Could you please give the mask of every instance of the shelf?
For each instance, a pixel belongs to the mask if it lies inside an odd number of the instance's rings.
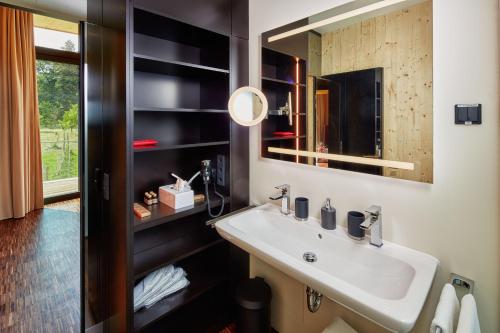
[[[148,309],[141,309],[134,314],[134,331],[137,332],[156,322],[165,317],[174,311],[191,302],[218,286],[226,282],[228,278],[224,271],[216,267],[212,270],[205,270],[203,266],[196,262],[190,264],[181,266],[187,273],[187,277],[190,282],[188,287],[160,301]]]
[[[269,111],[268,112],[268,116],[285,117],[289,118],[288,117],[288,115],[285,115],[281,114],[283,115],[273,114],[269,113]],[[301,116],[306,116],[306,113],[298,113],[298,115]],[[297,114],[295,111],[294,113],[293,111],[292,116],[296,116]],[[269,110],[271,111],[272,111],[274,110]]]
[[[141,219],[134,215],[134,227],[133,225],[134,232],[138,232],[144,230],[177,220],[178,219],[195,214],[205,211],[207,206],[206,201],[199,203],[195,203],[193,207],[189,207],[178,209],[176,210],[160,202],[160,203],[147,207],[151,212],[151,216]],[[216,198],[212,192],[210,195],[212,208],[220,207],[220,199]],[[225,203],[229,203],[229,197],[225,197]]]
[[[195,64],[186,62],[169,60],[140,54],[134,54],[134,69],[138,71],[175,76],[200,78],[203,74],[212,76],[215,75],[222,75],[226,76],[229,74],[229,70]]]
[[[146,107],[140,106],[142,107],[134,107],[134,111],[137,112],[167,112],[188,113],[220,113],[227,114],[229,110],[211,109],[206,109],[184,108],[173,108],[151,107]]]
[[[192,235],[188,234],[183,237],[180,237],[149,249],[145,250],[134,255],[134,278],[136,281],[144,277],[148,274],[160,268],[177,262],[224,242],[224,239],[219,237],[214,230],[208,230],[211,232],[197,232]]]
[[[191,144],[169,145],[161,145],[153,147],[147,148],[134,148],[134,153],[141,153],[155,151],[173,150],[176,149],[184,149],[201,147],[216,146],[227,145],[231,142],[227,141],[217,141],[215,142],[197,143]]]
[[[262,80],[271,82],[283,84],[291,86],[295,86],[298,85],[301,87],[306,87],[306,85],[301,83],[298,84],[294,82],[290,82],[283,80],[266,77],[262,77]]]
[[[301,139],[306,138],[305,134],[300,136],[295,136],[277,137],[271,137],[263,138],[262,141],[272,141],[285,140],[289,140],[298,138]]]
[[[207,48],[214,49],[223,55],[229,54],[229,43],[230,35],[224,33],[218,32],[176,20],[167,16],[161,11],[153,9],[150,5],[141,5],[138,1],[134,1],[133,5],[134,9],[134,31],[140,33],[145,34],[172,41],[184,43],[201,48]]]

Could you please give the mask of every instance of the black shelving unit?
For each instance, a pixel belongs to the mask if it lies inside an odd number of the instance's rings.
[[[306,127],[307,123],[306,96],[306,60],[302,59],[270,49],[266,47],[262,47],[262,62],[261,85],[262,89],[268,100],[270,110],[277,110],[282,107],[287,103],[289,94],[291,94],[292,100],[292,124],[290,125],[289,115],[270,115],[262,122],[261,129],[262,146],[261,151],[261,156],[288,161],[296,161],[296,157],[288,155],[272,153],[268,153],[268,147],[273,147],[306,150]],[[274,132],[290,132],[295,134],[285,137],[273,135]],[[306,158],[298,157],[301,161]]]
[[[220,154],[226,159],[227,177],[226,184],[216,187],[224,196],[225,212],[240,208],[248,202],[248,193],[244,194],[242,201],[239,193],[233,197],[234,192],[232,184],[234,177],[249,176],[236,174],[244,162],[234,151],[245,148],[245,138],[240,142],[242,131],[234,125],[229,116],[227,104],[231,91],[242,85],[236,78],[245,76],[237,72],[239,58],[231,58],[237,44],[243,42],[230,34],[219,33],[200,27],[195,23],[167,14],[169,7],[165,5],[164,12],[155,7],[148,11],[147,1],[139,1],[133,9],[133,22],[130,33],[133,37],[130,59],[133,63],[133,133],[135,139],[155,139],[159,141],[158,146],[133,149],[134,184],[132,189],[135,201],[140,202],[144,191],[152,190],[175,181],[169,174],[174,173],[187,179],[200,169],[201,159],[211,159],[214,164]],[[183,268],[187,271],[190,284],[187,288],[170,296],[148,309],[143,309],[133,314],[133,330],[137,332],[157,331],[158,327],[172,330],[178,313],[191,311],[215,288],[223,289],[227,299],[220,304],[232,304],[231,289],[235,279],[228,243],[221,238],[214,229],[206,226],[205,222],[209,219],[206,201],[187,208],[175,210],[161,203],[151,206],[151,216],[143,219],[135,217],[132,223],[133,235],[132,275],[135,284],[158,268],[172,264]],[[191,186],[196,194],[205,192],[203,182],[198,177]],[[220,209],[221,202],[210,189],[209,195],[213,209]],[[208,314],[216,309],[204,309]],[[181,329],[189,331],[189,325]]]
[[[189,178],[200,169],[201,160],[210,159],[215,163],[218,156],[224,156],[226,163],[226,183],[217,187],[217,191],[224,194],[224,212],[229,212],[248,204],[248,189],[244,187],[242,193],[236,192],[232,182],[235,177],[248,179],[247,156],[240,155],[248,146],[247,130],[238,127],[231,121],[227,108],[230,92],[246,83],[247,73],[240,73],[247,56],[237,49],[246,46],[247,40],[234,35],[234,27],[228,27],[227,34],[211,30],[182,16],[174,15],[182,4],[167,0],[163,5],[146,0],[135,1],[131,11],[130,40],[132,45],[130,52],[133,96],[130,107],[133,121],[133,135],[135,139],[155,139],[159,141],[158,146],[133,149],[133,198],[140,203],[144,192],[176,181],[169,175],[174,172],[184,178]],[[234,268],[231,255],[235,250],[211,228],[204,224],[209,218],[206,201],[190,207],[175,210],[161,203],[149,207],[152,216],[142,219],[135,217],[132,222],[133,241],[132,248],[131,273],[134,284],[158,268],[171,264],[186,269],[190,285],[149,308],[133,313],[132,327],[134,332],[145,332],[160,329],[176,329],[182,313],[193,312],[214,288],[223,289],[221,304],[232,304],[232,290],[238,275],[245,276],[249,273]],[[210,189],[211,208],[219,210],[222,203]],[[204,192],[204,186],[199,177],[192,185],[196,194]],[[182,331],[193,331],[195,323],[186,323]],[[203,310],[217,319],[216,308]],[[230,316],[218,324],[235,319]]]
[[[198,171],[202,160],[209,159],[215,164],[219,155],[225,157],[225,182],[216,188],[224,197],[224,214],[249,205],[248,128],[239,126],[230,119],[227,105],[231,92],[248,84],[248,0],[113,0],[87,0],[88,23],[84,24],[82,49],[86,91],[81,94],[86,111],[83,131],[82,168],[82,193],[84,226],[82,230],[82,291],[82,309],[89,305],[92,318],[82,317],[82,333],[88,319],[106,323],[106,329],[115,332],[218,332],[235,319],[233,291],[238,280],[249,276],[248,255],[221,238],[206,222],[209,218],[206,202],[175,210],[161,203],[149,207],[152,216],[142,219],[133,216],[133,202],[142,203],[144,192],[175,182],[171,172],[188,179]],[[133,312],[133,290],[136,284],[149,273],[168,264],[186,269],[189,286],[147,309]],[[154,139],[160,141],[156,147],[133,148],[133,139]],[[196,194],[204,193],[204,185],[199,177],[191,185]],[[222,203],[214,194],[210,185],[211,207],[219,209]]]

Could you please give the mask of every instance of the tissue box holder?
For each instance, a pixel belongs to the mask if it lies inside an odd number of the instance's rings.
[[[194,205],[194,194],[193,190],[189,189],[185,189],[182,191],[176,191],[173,184],[167,185],[159,187],[159,198],[161,202],[175,209],[178,209]]]

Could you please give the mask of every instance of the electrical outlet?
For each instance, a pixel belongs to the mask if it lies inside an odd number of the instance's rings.
[[[226,186],[226,159],[224,155],[217,155],[217,170],[216,181],[217,185],[224,187]]]

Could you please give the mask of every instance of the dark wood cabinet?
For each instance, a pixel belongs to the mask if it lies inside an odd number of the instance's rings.
[[[103,273],[98,275],[88,266],[84,266],[84,287],[96,283],[102,287],[99,294],[94,295],[98,304],[104,304],[99,318],[106,332],[153,332],[161,330],[189,332],[210,332],[219,330],[235,319],[233,289],[238,280],[248,276],[248,255],[231,245],[205,224],[209,217],[206,203],[197,203],[192,207],[175,210],[161,203],[150,207],[152,216],[142,220],[134,216],[132,208],[134,202],[142,203],[143,193],[174,182],[171,172],[187,179],[200,169],[201,160],[210,159],[215,164],[218,158],[223,158],[227,170],[224,184],[217,186],[217,191],[224,195],[224,214],[248,205],[248,129],[235,124],[228,115],[227,104],[231,92],[248,83],[248,1],[215,0],[157,1],[148,0],[124,1],[109,1],[96,0],[88,2],[93,38],[87,39],[84,48],[87,52],[86,75],[92,78],[85,103],[98,111],[99,118],[89,113],[83,116],[96,120],[86,133],[100,129],[97,136],[84,140],[88,150],[98,141],[99,148],[93,156],[93,163],[100,166],[99,175],[92,179],[91,161],[85,161],[82,166],[89,174],[84,205],[91,211],[95,208],[93,224],[100,227],[100,248],[86,249],[83,260],[101,265]],[[133,312],[133,287],[147,274],[169,264],[181,267],[188,273],[189,286],[148,308]],[[154,139],[159,141],[158,146],[142,149],[133,149],[133,139]],[[213,194],[210,186],[210,196],[212,209],[219,209],[223,202]],[[204,192],[204,186],[200,178],[191,184],[196,194]],[[83,239],[91,247],[95,239]]]

